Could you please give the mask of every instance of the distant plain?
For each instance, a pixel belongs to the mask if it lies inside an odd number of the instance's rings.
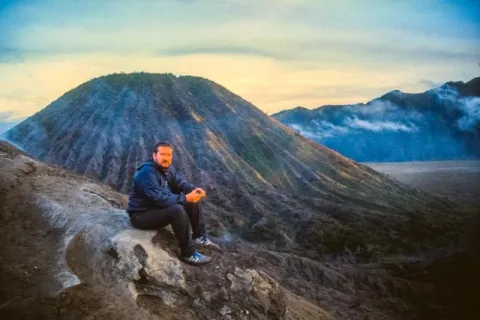
[[[424,161],[402,162],[385,162],[381,163],[375,162],[364,162],[364,164],[399,181],[429,192],[433,192],[441,195],[460,203],[470,205],[480,205],[480,160],[457,160],[452,161]]]

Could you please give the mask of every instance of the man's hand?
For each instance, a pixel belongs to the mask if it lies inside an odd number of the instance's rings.
[[[186,198],[187,202],[191,202],[195,203],[199,201],[204,197],[206,196],[206,192],[202,189],[200,188],[196,188],[191,192],[186,195]]]
[[[197,188],[193,191],[197,190],[199,191],[202,197],[202,198],[206,197],[206,193],[204,189],[200,188]]]

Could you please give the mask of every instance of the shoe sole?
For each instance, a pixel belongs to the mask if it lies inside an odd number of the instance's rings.
[[[211,262],[212,260],[211,258],[210,260],[203,262],[193,262],[185,260],[181,260],[185,263],[193,266],[198,266],[205,265]]]

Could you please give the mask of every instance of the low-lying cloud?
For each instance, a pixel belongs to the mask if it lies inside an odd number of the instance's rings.
[[[7,131],[13,127],[17,124],[21,122],[24,118],[18,118],[18,116],[16,113],[9,111],[5,112],[0,112],[0,135]]]
[[[343,135],[348,134],[350,130],[347,128],[343,126],[336,125],[328,121],[323,120],[319,121],[315,120],[312,120],[312,124],[316,125],[317,131],[317,132],[321,132],[323,137],[331,137],[339,135]]]
[[[429,106],[417,105],[416,108],[403,108],[386,99],[378,98],[366,104],[358,104],[339,107],[340,113],[327,109],[323,112],[319,109],[319,116],[307,123],[297,123],[289,125],[307,138],[318,141],[325,141],[333,138],[366,131],[374,133],[421,133],[423,129],[438,125],[443,126],[439,117],[443,114],[456,114],[448,111],[460,110],[461,114],[454,121],[453,128],[462,131],[472,131],[480,125],[480,97],[463,96],[452,86],[446,85],[429,91],[437,101],[431,101],[435,105]],[[394,93],[400,95],[407,95],[399,91]],[[408,96],[405,96],[406,102],[410,101]]]
[[[408,126],[402,123],[389,121],[371,121],[359,119],[358,117],[349,118],[345,119],[344,123],[348,126],[352,128],[362,129],[376,132],[385,131],[396,131],[413,132],[419,130],[416,126],[410,123]]]
[[[463,99],[462,103],[459,105],[462,110],[464,114],[457,122],[460,129],[464,131],[469,131],[479,124],[480,120],[480,98],[476,97],[474,97],[467,99]]]
[[[470,131],[476,127],[480,122],[480,97],[465,96],[461,96],[456,89],[450,86],[446,85],[430,91],[443,103],[446,108],[457,109],[462,112],[462,116],[457,120],[456,124],[459,129],[463,131]]]
[[[352,113],[359,114],[364,116],[368,116],[383,117],[386,113],[390,113],[399,111],[399,108],[394,104],[389,101],[382,101],[377,99],[372,101],[368,104],[358,105],[354,105],[343,107]]]

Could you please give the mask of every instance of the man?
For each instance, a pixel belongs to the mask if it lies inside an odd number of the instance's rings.
[[[220,250],[219,246],[212,242],[206,237],[205,226],[203,219],[203,215],[199,201],[206,196],[206,192],[201,188],[197,188],[192,184],[188,182],[171,166],[174,150],[173,146],[165,142],[159,142],[154,147],[152,161],[145,162],[138,168],[134,176],[127,211],[133,226],[140,229],[157,229],[171,225],[179,244],[183,261],[196,265],[208,263],[211,259],[207,256],[199,253],[195,250],[195,246],[202,246]],[[190,223],[192,227],[193,235],[191,235]]]

